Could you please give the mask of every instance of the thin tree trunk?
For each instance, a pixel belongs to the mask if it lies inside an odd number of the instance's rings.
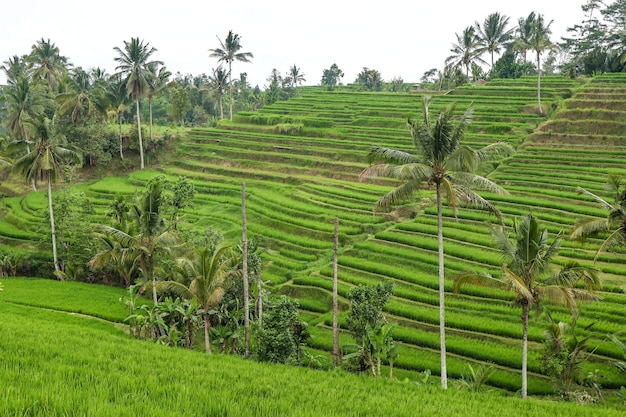
[[[538,75],[537,80],[537,88],[538,108],[538,113],[539,115],[543,115],[543,113],[541,103],[541,96],[540,92],[541,88],[541,75],[540,58],[540,54],[541,53],[537,52],[537,71]]]
[[[242,263],[243,285],[244,301],[244,321],[245,343],[245,350],[244,357],[247,358],[249,357],[250,346],[249,299],[248,265],[247,225],[245,200],[246,200],[245,196],[246,192],[245,181],[242,184],[242,255],[243,258]]]
[[[529,315],[530,305],[525,299],[522,306],[523,308],[522,312],[523,330],[523,339],[522,362],[522,398],[527,398],[527,364],[528,342],[528,329]]]
[[[441,385],[443,389],[447,389],[447,377],[446,354],[445,327],[445,314],[444,297],[445,293],[444,282],[444,265],[443,230],[442,203],[440,183],[437,183],[436,190],[438,221],[438,247],[439,269],[439,308],[440,346],[441,378]]]
[[[118,115],[119,133],[119,143],[120,159],[123,160],[123,144],[122,125],[122,119],[121,115]]]
[[[53,209],[52,198],[51,177],[50,170],[48,170],[47,173],[48,198],[50,218],[51,234],[53,255],[53,259],[55,271],[59,271],[59,268],[57,254],[56,237],[54,216]]]
[[[211,348],[209,334],[211,325],[210,322],[209,315],[206,313],[203,314],[204,318],[204,325],[205,347],[205,353],[207,354],[211,354]]]
[[[150,140],[153,140],[153,129],[152,131],[153,123],[152,104],[152,97],[149,97],[149,128]]]
[[[333,316],[333,363],[335,369],[339,366],[340,351],[339,353],[339,337],[338,314],[338,234],[339,220],[337,216],[335,217],[334,234],[333,265],[333,285],[332,294]]]
[[[232,62],[229,61],[229,120],[232,121],[232,109],[233,105],[232,96]]]
[[[137,99],[136,102],[137,127],[138,129],[139,150],[140,152],[140,169],[144,169],[144,161],[143,146],[141,130],[140,115],[139,99]]]
[[[263,305],[263,301],[262,292],[263,291],[262,286],[261,272],[259,269],[257,277],[258,300],[258,324],[259,328],[262,328]]]
[[[147,273],[152,284],[152,291],[154,306],[158,306],[158,299],[156,287],[156,277],[154,274],[154,270],[152,262],[152,258],[153,257],[149,256],[146,262]]]
[[[222,96],[219,97],[220,115],[220,119],[221,121],[224,117],[223,112],[223,100]]]

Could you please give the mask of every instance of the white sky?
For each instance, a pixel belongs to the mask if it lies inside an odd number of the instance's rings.
[[[416,0],[349,1],[335,0],[298,1],[274,0],[169,1],[157,0],[112,0],[95,2],[91,0],[25,0],[7,2],[1,8],[3,17],[0,29],[0,61],[6,61],[10,56],[28,54],[33,44],[41,38],[50,39],[73,64],[87,69],[98,66],[115,73],[114,46],[123,47],[123,41],[138,37],[158,49],[152,58],[163,61],[171,73],[209,74],[218,62],[209,56],[208,49],[219,47],[217,35],[223,40],[230,29],[241,36],[242,51],[255,54],[251,64],[234,62],[233,79],[241,72],[247,72],[249,82],[262,88],[274,67],[284,75],[294,63],[305,74],[308,86],[319,84],[323,70],[335,63],[345,72],[344,83],[352,82],[364,66],[380,71],[385,81],[399,75],[407,82],[417,82],[424,72],[432,68],[441,69],[457,33],[477,21],[482,22],[487,15],[497,11],[511,18],[510,25],[515,26],[519,17],[526,16],[533,10],[543,14],[547,21],[554,20],[552,41],[558,41],[566,33],[565,29],[583,21],[582,0],[473,0],[422,1]]]

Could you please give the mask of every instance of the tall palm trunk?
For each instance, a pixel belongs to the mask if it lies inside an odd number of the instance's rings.
[[[257,273],[257,278],[258,300],[258,324],[259,328],[262,328],[263,306],[262,289],[262,285],[261,272],[260,269]]]
[[[247,225],[245,198],[246,191],[245,182],[243,182],[242,187],[242,259],[243,291],[244,299],[244,322],[245,344],[245,350],[244,357],[248,359],[250,348],[250,333],[249,329],[250,325],[249,318],[249,293],[248,270],[248,264]]]
[[[233,105],[232,98],[232,71],[231,66],[232,68],[232,62],[229,61],[229,86],[228,84],[229,90],[229,120],[232,121],[232,109]]]
[[[539,115],[543,115],[543,113],[541,103],[541,96],[540,92],[541,88],[541,75],[540,58],[540,54],[541,53],[537,52],[537,75],[538,73],[537,82],[537,88],[538,108],[538,113]]]
[[[211,354],[211,348],[209,334],[211,325],[208,313],[205,312],[203,315],[204,321],[204,325],[205,347],[205,353],[207,354]]]
[[[223,109],[223,100],[222,95],[220,95],[218,101],[219,101],[220,113],[220,120],[224,118]]]
[[[523,319],[523,338],[522,361],[522,398],[527,398],[527,365],[528,343],[528,328],[530,309],[530,305],[527,300],[523,300],[522,321]]]
[[[446,353],[445,330],[445,316],[444,295],[445,291],[444,284],[444,261],[443,238],[443,226],[442,205],[441,186],[439,182],[436,186],[437,214],[438,222],[438,247],[439,269],[439,304],[440,338],[441,383],[442,389],[447,389],[447,376]]]
[[[334,236],[333,261],[333,285],[332,294],[333,316],[333,364],[336,369],[339,365],[339,335],[338,328],[339,330],[338,321],[338,226],[339,220],[337,216],[335,217]]]
[[[153,140],[153,129],[152,131],[153,123],[152,104],[152,96],[150,96],[149,99],[149,128],[150,140]]]
[[[143,146],[141,129],[140,116],[140,112],[139,99],[136,99],[136,115],[137,119],[138,137],[139,144],[140,158],[140,169],[144,169],[144,163]]]
[[[123,159],[123,144],[122,125],[122,115],[118,113],[119,136],[119,143],[120,159],[124,160]]]
[[[57,255],[56,237],[54,215],[53,210],[52,197],[51,178],[51,174],[49,170],[47,172],[48,199],[50,218],[51,234],[53,255],[53,259],[55,270],[56,272],[60,269],[59,267]]]

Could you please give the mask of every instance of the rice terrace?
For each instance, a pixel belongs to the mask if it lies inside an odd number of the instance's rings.
[[[606,50],[601,69],[582,58],[595,52],[571,48],[572,60],[538,75],[532,58],[550,50],[528,45],[529,59],[523,58],[512,33],[490,74],[450,57],[445,73],[425,75],[419,84],[384,80],[367,67],[353,83],[341,84],[342,71],[334,64],[323,74],[321,85],[302,85],[304,78],[295,65],[285,77],[274,71],[264,92],[246,85],[245,76],[229,78],[231,68],[253,60],[252,54],[227,57],[241,48],[238,36],[231,31],[211,53],[220,65],[210,76],[174,76],[152,57],[149,45],[136,38],[117,49],[120,66],[115,76],[68,65],[50,40],[40,39],[30,54],[3,62],[8,81],[2,88],[2,173],[0,213],[0,416],[363,416],[457,415],[462,416],[619,416],[626,411],[626,66]],[[38,61],[38,53],[54,57],[48,69]],[[533,28],[549,23],[531,13]],[[620,0],[614,8],[626,16]]]

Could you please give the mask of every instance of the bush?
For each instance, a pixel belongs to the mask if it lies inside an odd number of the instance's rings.
[[[298,309],[299,305],[297,301],[293,301],[284,296],[273,303],[269,304],[267,313],[263,318],[263,327],[258,330],[258,354],[259,360],[268,362],[281,363],[299,363],[303,358],[303,348],[309,336],[306,323],[299,319]]]

